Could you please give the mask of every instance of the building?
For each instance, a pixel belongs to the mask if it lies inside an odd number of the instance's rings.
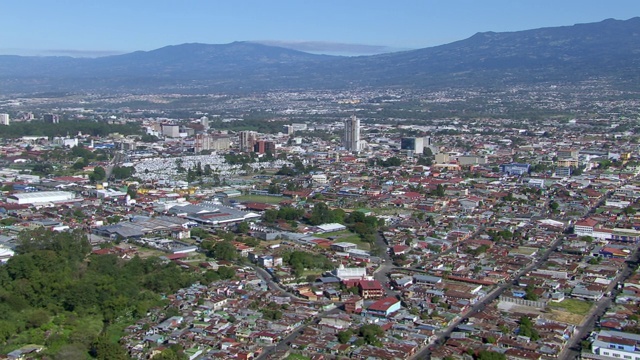
[[[414,154],[422,154],[424,151],[424,138],[420,137],[409,137],[405,138],[401,138],[401,149],[404,150],[409,150],[414,152]]]
[[[348,300],[344,302],[344,306],[345,312],[349,313],[347,314],[360,312],[362,309],[364,304],[364,300],[362,298],[356,297],[354,298],[348,299]]]
[[[56,114],[44,114],[43,117],[44,122],[47,123],[51,123],[55,124],[59,123],[59,116]]]
[[[556,167],[555,175],[558,177],[567,177],[571,176],[571,168],[569,167],[558,167],[557,169]]]
[[[358,287],[360,296],[364,299],[377,299],[382,298],[385,294],[382,285],[379,281],[375,280],[364,280],[359,282]]]
[[[168,137],[177,138],[180,136],[180,132],[179,125],[175,124],[162,124],[162,134]]]
[[[257,140],[257,133],[253,131],[242,131],[240,132],[239,133],[239,145],[240,151],[245,152],[252,152],[254,149],[254,145]]]
[[[459,165],[463,166],[474,165],[486,165],[488,162],[488,158],[487,156],[465,155],[461,155],[463,156],[459,156],[455,159],[457,160]]]
[[[520,176],[529,172],[530,168],[530,164],[510,163],[508,164],[504,164],[500,165],[500,172],[505,174],[512,175],[516,175]]]
[[[597,332],[592,343],[591,349],[593,353],[607,359],[640,359],[640,335],[610,330],[602,330]]]
[[[557,155],[558,159],[575,159],[577,160],[579,156],[579,150],[577,149],[571,148],[567,148],[565,149],[560,149],[557,151]]]
[[[340,265],[340,267],[332,271],[333,275],[343,281],[348,280],[363,280],[368,278],[366,272],[366,268],[345,268],[344,265]]]
[[[360,129],[360,121],[353,114],[349,119],[345,120],[344,124],[345,128],[344,127],[343,145],[346,150],[357,153],[361,150]]]
[[[0,125],[9,125],[10,123],[10,119],[9,114],[3,113],[1,113],[0,116]]]
[[[28,204],[38,204],[69,201],[75,199],[75,194],[71,192],[59,191],[41,191],[43,192],[20,193],[14,194],[7,197],[7,203]]]
[[[264,154],[268,154],[275,155],[276,153],[276,146],[274,142],[270,141],[259,140],[261,141],[256,141],[254,144],[253,150],[255,153]]]
[[[386,317],[400,310],[401,306],[401,301],[394,297],[387,297],[377,301],[370,305],[367,311],[370,315],[375,316]]]
[[[449,163],[450,159],[450,158],[449,154],[445,153],[439,153],[435,155],[435,163],[438,164],[445,164]]]
[[[229,136],[217,136],[206,134],[195,134],[194,149],[194,153],[199,153],[205,150],[216,151],[227,150],[231,146],[231,142]]]

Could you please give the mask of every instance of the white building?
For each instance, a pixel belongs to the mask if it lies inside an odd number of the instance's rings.
[[[10,119],[9,114],[4,113],[0,113],[0,125],[9,125],[10,123]]]
[[[343,281],[346,280],[368,280],[370,277],[366,273],[366,268],[345,268],[344,265],[340,265],[340,267],[336,269],[332,272],[334,276],[338,278]]]
[[[179,125],[175,124],[162,124],[162,134],[168,137],[170,137],[175,138],[180,137]]]
[[[601,330],[596,334],[591,347],[594,354],[600,355],[599,358],[610,359],[631,359],[635,360],[640,359],[640,335],[610,330]]]
[[[328,182],[327,176],[324,174],[316,174],[312,175],[312,182],[318,184],[327,184]]]
[[[360,120],[356,118],[353,114],[349,119],[345,120],[344,125],[345,126],[344,130],[343,145],[346,150],[353,152],[359,152],[362,148],[360,137]]]
[[[41,191],[43,192],[22,193],[18,193],[7,197],[7,203],[28,204],[41,204],[48,203],[69,201],[75,199],[75,194],[71,192],[59,191]]]
[[[0,263],[4,263],[8,261],[8,259],[12,257],[15,254],[13,250],[2,245],[0,245]]]

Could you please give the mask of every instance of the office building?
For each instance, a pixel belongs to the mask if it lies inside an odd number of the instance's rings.
[[[256,153],[263,154],[268,154],[275,155],[276,151],[276,147],[274,142],[270,141],[266,141],[260,140],[262,141],[256,141],[254,145],[253,151]]]
[[[254,149],[254,145],[257,140],[257,133],[253,131],[241,131],[239,134],[239,145],[240,151],[245,152],[252,152]]]
[[[44,114],[43,117],[44,122],[47,123],[51,123],[55,124],[59,123],[59,116],[56,114]]]
[[[414,154],[422,154],[424,149],[424,138],[420,137],[419,138],[413,137],[410,137],[406,138],[402,138],[401,141],[401,149],[404,150],[408,150],[413,151]]]
[[[175,124],[162,124],[162,134],[168,137],[176,138],[180,136],[180,130],[179,125]]]
[[[9,114],[3,113],[1,114],[0,115],[0,125],[9,125],[10,121],[10,119]]]
[[[229,136],[218,136],[206,134],[196,134],[194,141],[194,152],[199,153],[205,150],[220,151],[229,149],[231,142]]]
[[[353,114],[349,119],[345,120],[344,124],[345,126],[344,130],[343,145],[346,150],[353,152],[358,152],[361,150],[360,129],[360,121]]]
[[[511,163],[509,164],[504,164],[500,165],[500,172],[504,174],[521,176],[529,172],[530,168],[530,164]]]

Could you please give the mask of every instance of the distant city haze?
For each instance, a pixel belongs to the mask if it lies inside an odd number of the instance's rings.
[[[2,6],[4,32],[0,32],[0,54],[13,55],[96,57],[157,49],[169,45],[188,43],[224,44],[236,41],[252,41],[319,54],[346,55],[367,55],[436,46],[467,38],[478,32],[503,32],[595,22],[610,18],[624,20],[640,15],[640,2],[631,0],[609,2],[590,0],[540,1],[516,1],[508,0],[486,1],[464,0],[448,2],[438,1],[404,1],[399,3],[386,1],[327,1],[305,2],[288,0],[280,1],[268,1],[251,0],[236,2],[197,1],[186,3],[164,0],[150,2],[117,0],[106,2],[26,0],[5,2]]]

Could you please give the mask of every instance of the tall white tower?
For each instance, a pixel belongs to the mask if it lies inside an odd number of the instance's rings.
[[[10,123],[10,119],[9,114],[3,113],[1,113],[0,116],[0,125],[9,125]]]
[[[347,151],[358,152],[361,150],[360,129],[360,122],[354,114],[348,119],[344,121],[345,125],[343,141],[343,145]]]

